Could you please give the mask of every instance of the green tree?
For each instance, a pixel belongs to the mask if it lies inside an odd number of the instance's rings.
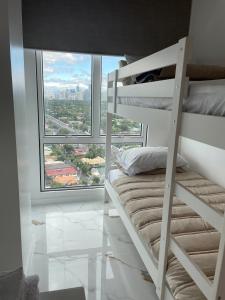
[[[69,130],[65,128],[60,128],[58,131],[58,135],[65,135],[69,134]]]
[[[63,188],[64,186],[64,185],[59,183],[53,182],[52,181],[51,188]]]
[[[72,162],[75,167],[79,168],[82,173],[82,175],[87,176],[91,175],[90,174],[90,172],[91,168],[89,164],[83,162],[78,158],[74,157],[76,158],[72,159]]]
[[[86,185],[84,186],[88,185],[88,179],[86,178],[82,178],[80,181],[81,186],[82,185]]]
[[[98,185],[100,182],[100,178],[96,176],[93,176],[92,181],[92,182],[94,185]]]
[[[74,147],[72,145],[68,144],[64,144],[63,147],[64,152],[66,155],[70,155],[74,154]]]
[[[104,157],[105,153],[105,149],[101,146],[94,144],[90,146],[89,145],[89,149],[86,155],[84,156],[87,158],[93,159],[94,158],[99,157],[97,156]]]

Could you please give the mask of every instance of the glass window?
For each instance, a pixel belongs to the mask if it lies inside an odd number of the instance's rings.
[[[44,147],[45,169],[45,189],[58,188],[72,187],[81,186],[91,186],[102,185],[104,181],[105,150],[104,145],[94,144],[45,144]]]
[[[54,135],[58,136],[75,135],[91,135],[92,130],[91,125],[91,56],[89,55],[58,52],[51,52],[43,51],[43,76],[44,98],[44,107],[45,135]]]
[[[44,147],[45,179],[45,189],[69,188],[83,186],[96,186],[103,185],[104,181],[105,165],[105,144],[45,144]],[[138,147],[142,145],[140,144],[127,143],[125,144],[119,143],[121,144],[114,144],[116,147],[126,149],[133,147]]]
[[[124,57],[103,56],[101,65],[101,57],[93,55],[60,52],[40,51],[37,54],[38,71],[42,67],[42,73],[37,72],[39,88],[43,88],[43,98],[39,98],[40,103],[39,108],[40,121],[39,128],[40,132],[41,170],[41,189],[47,191],[53,189],[69,189],[102,186],[104,182],[105,166],[105,142],[106,114],[107,74],[118,67],[118,61]],[[141,134],[142,129],[141,125],[135,122],[115,116],[112,123],[113,134],[112,143],[118,147],[122,147],[125,149],[142,145],[144,137]],[[99,71],[102,64],[102,80],[99,76]],[[99,112],[101,102],[101,122],[99,119]],[[101,100],[98,94],[101,89]],[[92,110],[93,106],[97,110]]]
[[[119,68],[119,61],[123,59],[124,59],[124,57],[114,56],[102,56],[102,74],[101,97],[101,115],[100,134],[105,136],[106,132],[106,126],[107,106],[107,74],[113,71],[114,70]],[[141,124],[138,123],[130,120],[125,119],[121,117],[115,116],[112,121],[112,131],[113,135],[127,135],[127,136],[131,135],[135,135],[140,136],[141,134]],[[118,83],[118,86],[122,84]]]

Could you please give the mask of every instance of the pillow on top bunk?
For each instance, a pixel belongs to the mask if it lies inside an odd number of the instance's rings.
[[[168,148],[166,147],[141,147],[129,149],[124,151],[118,155],[117,160],[121,167],[123,168],[124,172],[130,176],[134,176],[134,175],[150,171],[157,169],[161,169],[166,168]],[[184,167],[188,163],[178,154],[177,158],[176,167]]]

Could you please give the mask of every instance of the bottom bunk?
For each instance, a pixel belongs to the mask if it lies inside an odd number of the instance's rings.
[[[163,201],[165,180],[165,171],[161,170],[144,175],[128,176],[118,169],[110,171],[109,178],[106,182],[106,189],[118,210],[123,221],[155,284],[157,280],[157,268],[159,251]],[[179,244],[191,257],[208,278],[209,280],[213,281],[215,270],[220,238],[220,234],[190,208],[183,203],[181,199],[174,197],[172,213],[171,232],[173,236]],[[225,189],[211,182],[198,174],[194,172],[181,169],[177,169],[176,177],[176,181],[186,189],[203,201],[210,204],[214,209],[223,213],[225,206]],[[206,299],[176,258],[169,252],[167,272],[166,278],[167,282],[166,295],[165,299],[173,299],[186,300],[191,298],[195,300]]]

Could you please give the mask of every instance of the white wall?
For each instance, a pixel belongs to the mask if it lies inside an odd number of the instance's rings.
[[[225,40],[224,36],[225,28],[225,0],[193,0],[190,27],[190,34],[192,42],[193,51],[192,55],[194,63],[209,64],[214,64],[225,65]],[[185,138],[181,138],[180,149],[182,154],[189,162],[192,168],[219,184],[225,187],[225,151],[191,140]],[[225,138],[224,137],[217,137],[219,138]]]
[[[193,52],[193,62],[200,63],[217,64],[221,64],[225,66],[225,40],[224,36],[225,32],[225,0],[192,0],[192,8],[190,26],[190,34],[192,42]]]
[[[0,91],[0,136],[1,140],[0,155],[1,174],[0,185],[1,194],[0,205],[0,270],[7,270],[15,268],[23,264],[26,271],[31,248],[31,208],[29,188],[29,180],[28,137],[27,110],[25,92],[24,63],[22,35],[21,2],[17,0],[0,0],[0,7],[0,80],[1,84]]]
[[[181,154],[188,160],[190,167],[194,170],[199,172],[204,175],[208,178],[217,183],[225,187],[225,151],[217,148],[191,140],[186,138],[182,138],[181,147]]]

